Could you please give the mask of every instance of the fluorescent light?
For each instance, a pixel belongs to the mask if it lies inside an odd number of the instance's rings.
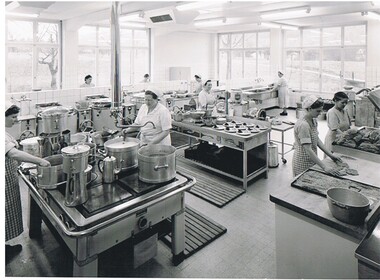
[[[263,27],[276,28],[281,28],[281,25],[276,23],[263,22],[261,23],[257,24],[261,26]]]
[[[373,12],[362,12],[362,14],[361,12],[362,16],[367,16],[369,18],[377,20],[380,20],[380,14]]]
[[[11,16],[27,17],[36,18],[40,16],[37,14],[30,14],[18,13],[6,12],[6,15]]]
[[[213,5],[216,2],[208,1],[201,1],[197,2],[193,2],[176,6],[176,9],[179,11],[183,11],[192,10],[200,8],[202,8]],[[220,4],[220,2],[217,3]]]
[[[260,13],[260,17],[263,19],[281,16],[291,17],[298,16],[304,16],[307,12],[308,14],[312,11],[311,10],[310,6],[302,6],[300,7],[291,8],[285,9],[281,9],[270,11]]]
[[[227,22],[227,19],[225,17],[222,17],[218,18],[213,18],[209,19],[201,20],[194,21],[194,25],[197,26],[215,26],[222,25]]]
[[[10,3],[6,5],[5,9],[7,12],[11,12],[10,11],[15,9],[16,8],[20,7],[20,5],[17,1],[14,1],[10,2]]]
[[[138,20],[144,18],[145,15],[143,11],[141,10],[138,11],[126,14],[120,15],[119,17],[119,21],[121,22],[125,21]]]
[[[139,27],[141,28],[146,27],[146,23],[140,22],[123,22],[119,24],[124,27],[135,27],[139,28]]]
[[[286,30],[290,30],[294,31],[299,30],[299,27],[290,25],[286,25],[282,24],[281,27],[282,29]]]

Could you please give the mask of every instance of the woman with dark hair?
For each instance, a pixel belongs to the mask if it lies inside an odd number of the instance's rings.
[[[145,74],[142,81],[140,82],[143,83],[149,83],[150,81],[150,75],[149,74]]]
[[[212,108],[215,104],[216,102],[216,98],[212,92],[211,93],[212,84],[211,80],[207,80],[204,84],[203,86],[203,90],[199,93],[198,100],[199,104],[199,108],[204,109],[206,108],[206,104],[208,108]]]
[[[92,82],[92,76],[90,75],[86,75],[84,79],[85,83],[80,86],[83,87],[95,87],[95,86]]]
[[[345,107],[348,103],[349,98],[346,93],[342,92],[336,92],[333,99],[335,103],[334,107],[327,111],[327,123],[329,129],[325,138],[325,147],[330,151],[332,151],[332,144],[340,134],[349,129],[351,122],[348,112]]]
[[[325,172],[336,176],[339,175],[338,170],[327,166],[318,158],[317,149],[318,147],[335,162],[342,160],[339,157],[335,156],[328,150],[324,146],[318,136],[317,123],[317,119],[316,119],[323,109],[323,100],[313,95],[311,95],[306,97],[302,103],[302,107],[307,110],[303,118],[298,120],[294,128],[294,139],[295,137],[293,160],[293,175],[296,176],[300,174],[316,164],[320,166]]]
[[[28,162],[38,164],[41,166],[51,166],[49,161],[33,156],[17,149],[18,145],[17,141],[8,133],[6,131],[5,140],[5,234],[6,242],[20,235],[23,231],[22,214],[21,201],[17,171],[18,167],[18,162]],[[5,104],[5,126],[11,128],[17,121],[17,116],[20,111],[20,108],[8,101]],[[11,258],[22,250],[21,244],[15,245],[13,246],[6,244],[6,256],[7,260]]]
[[[197,95],[198,94],[202,91],[203,84],[202,83],[202,79],[200,75],[194,75],[195,81],[194,91]]]
[[[135,125],[146,125],[140,128],[132,128],[132,127],[122,130],[125,134],[139,130],[140,130],[140,144],[143,145],[154,144],[171,145],[170,130],[172,127],[171,115],[170,112],[163,104],[159,103],[159,99],[164,98],[160,90],[154,89],[148,89],[145,93],[145,104],[142,105],[139,110],[136,118],[134,122]]]

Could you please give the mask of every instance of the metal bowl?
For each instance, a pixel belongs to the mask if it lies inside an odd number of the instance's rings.
[[[201,119],[201,116],[202,118],[205,114],[205,111],[200,111],[196,110],[198,111],[190,111],[190,117],[194,119]]]

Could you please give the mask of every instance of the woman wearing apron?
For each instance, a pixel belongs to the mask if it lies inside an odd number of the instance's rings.
[[[283,76],[283,71],[279,70],[278,73],[278,77],[279,77],[277,85],[278,93],[278,95],[279,107],[283,109],[283,110],[284,111],[279,114],[283,116],[289,115],[287,113],[288,101],[289,97],[288,96],[288,85],[287,81]]]
[[[5,240],[6,242],[18,236],[23,232],[22,211],[19,184],[17,171],[19,164],[18,162],[28,162],[38,164],[42,166],[50,166],[50,162],[40,158],[31,155],[25,152],[18,150],[18,143],[10,134],[6,132],[5,139]],[[17,116],[20,110],[21,109],[8,101],[5,104],[5,126],[9,128],[13,126],[17,120]],[[20,244],[12,246],[6,243],[6,260],[9,260],[23,249]]]
[[[317,123],[316,119],[323,109],[323,100],[313,95],[309,95],[302,103],[302,107],[307,110],[303,118],[298,120],[294,128],[294,139],[295,137],[293,160],[292,164],[293,166],[293,175],[296,176],[300,174],[316,164],[318,164],[325,172],[336,176],[339,174],[337,169],[334,169],[327,166],[318,158],[317,151],[318,147],[334,161],[342,161],[339,157],[334,156],[331,152],[326,149],[318,136]]]
[[[200,92],[198,97],[199,107],[201,109],[206,109],[206,104],[207,106],[207,108],[213,108],[216,102],[216,98],[214,94],[211,91],[212,87],[212,83],[211,80],[207,80],[204,84],[203,86],[203,90]]]
[[[140,125],[144,127],[138,128],[128,128],[123,131],[125,134],[136,131],[140,129],[140,145],[157,144],[167,145],[171,145],[170,130],[172,128],[171,115],[169,111],[163,104],[159,103],[159,99],[162,98],[162,94],[159,90],[152,89],[145,91],[145,103],[140,108],[137,115],[134,125]]]
[[[330,151],[332,151],[332,144],[340,134],[349,129],[350,129],[350,125],[351,121],[348,112],[345,107],[347,104],[349,99],[345,92],[338,92],[334,94],[333,102],[334,101],[336,105],[327,112],[327,123],[329,129],[325,138],[325,147]]]

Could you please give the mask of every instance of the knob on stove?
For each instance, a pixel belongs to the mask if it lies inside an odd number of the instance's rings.
[[[138,220],[138,225],[139,229],[143,229],[147,226],[148,222],[148,221],[144,216],[142,217]]]

